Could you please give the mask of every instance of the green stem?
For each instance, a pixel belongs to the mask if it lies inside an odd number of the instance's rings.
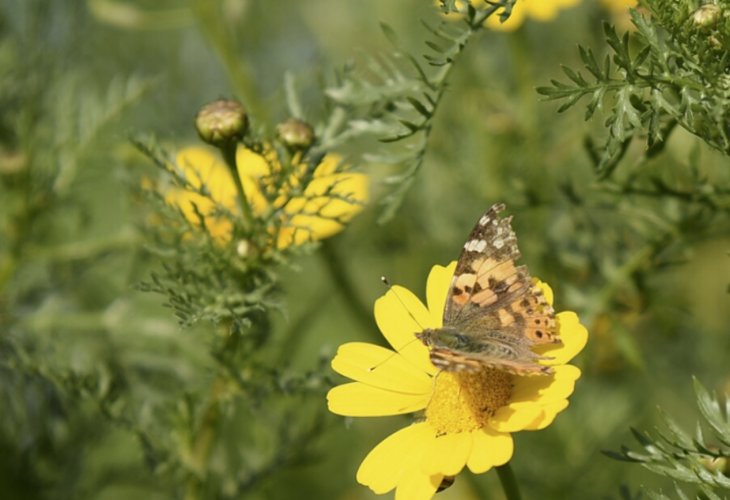
[[[521,500],[521,496],[516,478],[509,462],[501,466],[495,467],[501,484],[507,500]]]
[[[221,401],[226,393],[229,379],[223,374],[219,374],[209,387],[209,395],[200,424],[195,431],[190,444],[190,469],[185,488],[184,500],[199,500],[204,497],[203,490],[208,477],[210,454],[217,438],[221,417]],[[229,323],[222,332],[225,337],[223,348],[224,352],[235,352],[239,337],[230,331],[231,326]]]
[[[362,324],[366,330],[377,336],[376,329],[372,328],[374,321],[371,311],[363,305],[344,265],[334,245],[331,241],[323,241],[320,254],[327,270],[331,278],[350,310]]]
[[[251,231],[254,225],[254,217],[237,167],[236,159],[237,143],[230,143],[220,147],[221,154],[233,177],[238,195],[238,201],[240,209],[245,221],[247,230]]]
[[[536,161],[541,155],[536,149],[540,143],[539,119],[537,106],[538,96],[535,90],[536,85],[533,72],[534,64],[533,53],[530,49],[526,31],[518,28],[508,39],[510,53],[514,67],[514,71],[517,88],[520,118],[525,136],[525,144],[528,148],[528,161]],[[535,166],[540,163],[530,163]]]
[[[245,64],[246,58],[236,53],[235,45],[228,21],[222,11],[221,3],[208,0],[191,0],[192,8],[202,32],[221,61],[229,77],[237,95],[256,118],[263,124],[267,121],[264,108],[259,104],[260,100],[252,77],[253,71]]]
[[[607,310],[615,297],[620,291],[631,279],[632,275],[652,258],[659,246],[654,242],[650,242],[636,252],[621,266],[613,272],[607,282],[599,292],[596,297],[592,302],[592,306],[587,310],[584,319],[586,325],[593,325],[598,317]]]
[[[210,400],[205,410],[203,418],[191,444],[191,471],[186,483],[185,500],[199,500],[202,495],[202,490],[208,471],[208,465],[211,449],[216,437],[220,416],[220,396],[226,381],[220,376],[213,383],[210,390]]]
[[[277,355],[278,359],[275,366],[282,366],[294,359],[304,340],[308,338],[307,332],[315,323],[321,313],[329,304],[328,300],[333,296],[329,287],[324,290],[320,290],[317,295],[313,295],[309,300],[309,305],[304,312],[289,322],[291,326],[282,334],[280,344],[282,347]]]

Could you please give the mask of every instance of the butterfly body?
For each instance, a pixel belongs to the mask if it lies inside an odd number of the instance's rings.
[[[533,281],[526,266],[515,266],[515,262],[520,256],[515,235],[511,227],[511,217],[502,218],[498,215],[504,208],[504,204],[495,204],[480,218],[470,234],[459,258],[446,300],[442,328],[425,330],[415,335],[430,349],[430,359],[435,366],[447,371],[474,371],[486,368],[494,368],[517,374],[545,374],[553,371],[537,361],[548,359],[531,350],[535,346],[561,343],[556,334],[555,314],[540,289]]]

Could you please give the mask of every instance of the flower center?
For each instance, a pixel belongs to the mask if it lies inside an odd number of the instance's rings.
[[[438,435],[472,431],[486,426],[489,418],[494,415],[495,411],[506,404],[509,400],[512,390],[512,378],[511,374],[496,369],[486,368],[480,371],[456,373],[440,372],[435,379],[435,385],[433,394],[425,412],[426,419],[436,430]]]

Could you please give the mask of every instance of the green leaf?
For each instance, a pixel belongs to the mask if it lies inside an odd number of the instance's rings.
[[[394,29],[388,24],[380,20],[379,25],[381,30],[391,44],[396,47],[399,47],[399,40],[397,35]]]
[[[564,72],[568,77],[570,79],[580,86],[586,86],[587,83],[579,72],[576,72],[566,66],[560,66]]]
[[[693,377],[693,382],[698,405],[701,413],[716,433],[721,436],[730,437],[730,423],[728,420],[728,411],[726,405],[721,405],[719,399],[713,398],[697,379]]]
[[[448,49],[439,45],[439,44],[435,42],[430,40],[426,40],[425,43],[427,46],[436,52],[442,54],[448,52]]]
[[[429,119],[432,115],[432,112],[427,109],[420,101],[413,97],[407,97],[408,102],[412,105],[415,110],[419,112],[425,119]]]
[[[571,107],[581,99],[582,95],[582,94],[577,93],[575,94],[574,94],[569,98],[567,102],[563,103],[558,109],[558,113],[561,113],[565,111]]]

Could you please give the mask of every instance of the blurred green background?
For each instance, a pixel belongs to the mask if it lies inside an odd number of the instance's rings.
[[[712,388],[728,390],[730,243],[727,193],[713,209],[698,196],[688,198],[624,193],[617,186],[650,186],[658,176],[679,189],[695,189],[693,168],[720,191],[730,185],[728,160],[682,130],[675,131],[662,154],[646,160],[643,144],[633,144],[611,180],[597,180],[584,146],[586,136],[602,137],[601,118],[586,122],[579,107],[558,115],[558,104],[542,102],[534,89],[561,75],[560,64],[577,65],[579,43],[603,54],[602,20],[627,28],[626,18],[587,0],[548,22],[529,21],[512,33],[484,31],[467,49],[453,71],[443,105],[436,116],[424,166],[393,220],[380,225],[378,201],[389,191],[382,178],[395,169],[358,160],[363,149],[384,147],[375,141],[346,144],[341,151],[372,177],[372,202],[345,231],[280,271],[285,313],[271,312],[273,353],[263,355],[282,376],[318,373],[322,386],[252,403],[251,393],[232,401],[218,435],[232,453],[215,454],[210,465],[214,480],[199,493],[202,498],[373,498],[354,478],[359,463],[376,443],[408,422],[407,417],[354,420],[323,414],[327,384],[341,382],[326,366],[339,344],[351,341],[382,342],[370,313],[374,300],[384,292],[381,275],[422,295],[430,266],[455,260],[472,224],[488,206],[500,200],[508,205],[526,265],[555,290],[556,310],[576,310],[592,335],[578,362],[583,372],[568,409],[544,432],[517,434],[513,465],[525,498],[619,498],[622,484],[636,494],[642,485],[670,489],[672,485],[639,467],[611,460],[600,453],[633,442],[628,427],[650,429],[658,420],[658,405],[690,431],[697,418],[691,376]],[[222,1],[0,0],[0,467],[0,498],[190,498],[185,486],[190,465],[175,444],[185,440],[186,423],[215,378],[216,366],[210,351],[215,325],[180,328],[162,297],[134,288],[165,260],[149,252],[142,227],[153,212],[137,189],[144,178],[158,173],[129,142],[136,133],[152,133],[170,150],[199,142],[191,122],[200,105],[220,97],[245,98],[256,127],[267,132],[287,116],[285,75],[295,79],[306,118],[316,124],[326,117],[324,90],[343,66],[394,51],[378,25],[386,21],[411,53],[421,55],[430,36],[420,22],[439,23],[438,10],[428,1]],[[281,405],[293,407],[291,428],[313,420],[312,439],[298,442],[297,459],[267,462],[270,452],[288,447],[261,417]],[[439,498],[503,498],[496,474],[473,478],[465,473]],[[347,278],[355,295],[346,300],[338,276]],[[227,484],[237,469],[245,478]]]

